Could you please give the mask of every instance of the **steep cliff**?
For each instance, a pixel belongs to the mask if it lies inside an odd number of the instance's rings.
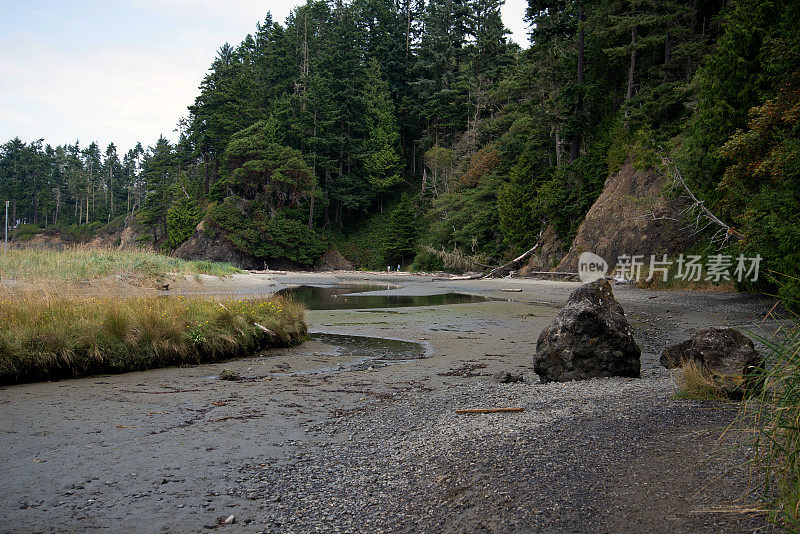
[[[681,215],[682,203],[670,195],[666,178],[655,170],[637,170],[629,163],[625,163],[620,170],[608,176],[601,194],[588,212],[575,237],[566,255],[557,266],[558,271],[575,271],[580,253],[587,251],[600,255],[613,266],[620,255],[644,255],[647,259],[652,254],[675,254],[683,252],[693,243],[694,239]]]

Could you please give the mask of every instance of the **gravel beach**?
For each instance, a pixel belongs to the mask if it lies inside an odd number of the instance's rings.
[[[578,284],[520,279],[450,281],[428,276],[352,273],[266,273],[172,283],[171,293],[254,295],[302,284],[349,282],[387,283],[387,295],[416,295],[461,292],[493,298],[479,303],[367,310],[314,310],[307,313],[310,332],[386,338],[419,343],[419,354],[395,361],[342,352],[332,337],[319,337],[297,347],[224,363],[0,388],[0,470],[0,532],[197,532],[213,530],[236,532],[726,532],[773,531],[762,514],[741,512],[754,504],[748,490],[747,447],[719,454],[742,441],[735,429],[723,434],[736,417],[737,404],[676,400],[673,376],[657,362],[662,349],[709,325],[754,327],[775,303],[766,298],[738,294],[647,291],[627,286],[614,286],[642,351],[642,379],[615,378],[541,385],[532,370],[536,339]],[[455,414],[457,408],[521,407],[522,413]],[[523,383],[499,384],[493,376],[502,370],[524,375]],[[224,368],[246,377],[239,382],[216,379]]]

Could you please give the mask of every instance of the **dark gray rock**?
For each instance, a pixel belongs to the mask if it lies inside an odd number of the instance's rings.
[[[229,381],[240,381],[244,379],[238,372],[227,369],[223,369],[219,374],[219,379]]]
[[[179,258],[186,260],[203,260],[230,263],[242,269],[262,269],[264,262],[239,251],[226,239],[222,236],[220,231],[204,220],[199,223],[193,235],[175,250],[174,255]]]
[[[203,260],[230,263],[242,269],[255,270],[298,270],[303,266],[289,260],[281,259],[275,259],[257,258],[240,250],[225,237],[223,231],[208,220],[203,220],[197,226],[193,235],[178,247],[174,252],[174,256],[186,260]]]
[[[764,362],[760,353],[756,350],[752,341],[737,330],[726,327],[710,327],[701,330],[692,338],[667,348],[662,353],[660,361],[663,366],[669,368],[678,368],[689,362],[697,364],[708,377],[712,379],[731,397],[739,398],[747,391],[757,387],[763,375]]]
[[[502,371],[495,374],[495,379],[500,383],[513,383],[524,382],[523,376],[520,374],[514,374],[507,371]]]
[[[537,350],[534,360],[534,370],[539,375],[542,382],[579,380],[601,377],[619,376],[640,377],[640,349],[634,340],[622,308],[616,300],[608,280],[601,279],[581,286],[572,293],[565,306],[547,328],[543,330],[537,341]]]
[[[315,266],[316,270],[322,271],[341,270],[346,270],[350,271],[354,269],[353,263],[343,257],[338,251],[333,249],[324,253],[320,259],[317,262]]]

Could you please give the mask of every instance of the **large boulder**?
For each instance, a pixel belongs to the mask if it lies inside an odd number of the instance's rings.
[[[333,249],[324,253],[315,265],[316,270],[323,271],[346,270],[351,272],[354,268],[352,263],[341,255],[338,251]]]
[[[540,335],[537,342],[537,350],[534,360],[534,370],[539,375],[542,382],[580,380],[601,377],[619,376],[640,377],[640,349],[634,340],[622,308],[615,298],[608,280],[600,279],[577,288],[569,298],[566,305],[551,323]]]
[[[710,327],[701,330],[692,338],[667,348],[662,353],[660,361],[663,366],[669,368],[681,367],[688,363],[695,363],[707,377],[711,379],[731,398],[741,398],[746,391],[754,389],[760,382],[764,365],[763,358],[755,348],[753,342],[737,330],[726,327]]]
[[[230,263],[242,269],[260,269],[265,268],[265,263],[247,254],[240,252],[222,235],[211,236],[206,230],[206,226],[210,223],[204,220],[198,224],[193,235],[178,247],[173,253],[177,257],[186,260],[201,260]],[[220,232],[213,232],[219,235]]]

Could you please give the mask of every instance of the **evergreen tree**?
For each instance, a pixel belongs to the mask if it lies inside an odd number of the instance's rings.
[[[416,227],[414,210],[408,197],[404,196],[394,209],[390,213],[389,226],[384,245],[384,258],[391,265],[398,264],[402,266],[406,265],[413,260],[415,249],[415,241]]]
[[[172,189],[172,183],[176,175],[176,170],[174,166],[174,155],[173,148],[167,139],[161,136],[155,146],[150,148],[145,155],[142,164],[142,175],[147,185],[143,207],[143,220],[153,228],[155,241],[158,242],[168,238],[167,213],[172,201],[171,193]]]
[[[375,193],[380,195],[399,183],[401,165],[398,151],[400,138],[399,131],[394,115],[394,107],[390,96],[388,84],[381,77],[380,67],[374,58],[367,65],[363,108],[365,112],[366,134],[361,153],[361,163],[367,178]]]

